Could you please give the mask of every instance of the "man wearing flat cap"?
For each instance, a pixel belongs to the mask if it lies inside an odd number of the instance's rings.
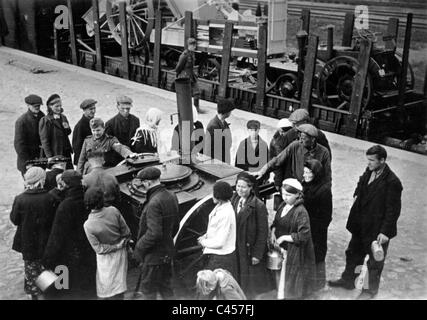
[[[217,159],[223,162],[230,164],[231,158],[230,151],[232,143],[232,137],[229,125],[225,120],[230,117],[232,111],[235,107],[232,99],[227,99],[221,98],[217,104],[217,115],[208,123],[205,136],[205,141],[204,154],[212,158]]]
[[[310,124],[303,124],[297,127],[300,132],[300,137],[299,141],[294,141],[277,156],[271,160],[259,171],[254,174],[259,178],[271,171],[281,167],[284,165],[290,165],[290,176],[300,181],[303,181],[304,164],[307,160],[314,159],[320,161],[324,169],[324,177],[327,182],[331,182],[331,173],[330,156],[328,150],[323,146],[317,143],[318,129],[314,126]]]
[[[130,97],[123,95],[116,97],[118,114],[106,122],[105,132],[109,135],[117,138],[120,143],[130,148],[131,146],[131,139],[135,134],[136,130],[140,127],[140,120],[134,115],[130,113],[132,106],[133,101]]]
[[[40,109],[42,102],[42,98],[36,95],[31,94],[25,98],[25,102],[28,108],[28,111],[19,117],[15,123],[15,128],[14,145],[17,155],[17,167],[23,176],[26,171],[26,162],[41,157],[41,144],[39,132],[39,122],[45,115]]]
[[[164,300],[173,298],[173,291],[171,285],[172,265],[172,261],[174,253],[174,247],[173,238],[178,229],[179,217],[178,201],[175,194],[167,190],[165,186],[160,182],[161,171],[156,167],[146,167],[137,174],[137,179],[140,179],[142,185],[147,191],[146,201],[142,209],[138,235],[134,253],[136,258],[142,263],[141,274],[141,290],[145,299],[150,300],[155,300],[158,292]]]
[[[240,142],[239,146],[237,150],[236,157],[235,166],[245,171],[257,171],[261,169],[268,161],[269,152],[267,143],[259,136],[260,124],[259,120],[249,120],[247,123],[247,127],[249,134],[247,138]]]
[[[74,152],[74,159],[73,164],[77,166],[84,140],[92,134],[89,123],[89,121],[95,117],[96,109],[96,103],[98,102],[93,99],[86,99],[80,104],[80,108],[83,110],[83,114],[81,118],[74,127],[72,140],[72,144]]]
[[[87,155],[90,151],[100,151],[104,153],[105,161],[104,167],[111,167],[117,165],[116,159],[111,154],[118,153],[123,158],[134,157],[138,156],[131,151],[128,147],[120,143],[116,138],[105,133],[105,125],[101,118],[94,118],[90,120],[90,124],[92,135],[87,137],[84,141],[78,163],[77,167],[77,171],[83,174],[87,174],[90,170]]]

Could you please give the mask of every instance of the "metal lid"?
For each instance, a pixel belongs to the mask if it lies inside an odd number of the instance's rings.
[[[161,175],[160,180],[163,184],[164,183],[178,182],[188,177],[192,174],[192,169],[188,167],[180,165],[174,164],[169,163],[169,164],[160,165],[156,166],[157,168],[161,170]]]

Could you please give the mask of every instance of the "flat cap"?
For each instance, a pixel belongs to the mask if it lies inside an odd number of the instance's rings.
[[[291,113],[288,119],[293,123],[295,123],[303,121],[308,121],[309,119],[309,114],[307,110],[305,109],[301,109],[301,108],[296,110]]]
[[[282,120],[281,118],[277,124],[277,128],[288,128],[292,127],[292,122],[287,118],[283,118]]]
[[[92,129],[97,128],[101,126],[101,127],[105,127],[104,121],[100,118],[92,118],[89,122],[90,128]]]
[[[121,96],[117,96],[116,99],[117,104],[132,104],[133,102],[133,100],[129,97],[125,95],[119,95]]]
[[[137,177],[138,179],[145,180],[154,180],[159,179],[161,175],[161,171],[157,168],[152,166],[151,167],[147,167],[138,172]]]
[[[235,109],[234,102],[230,99],[219,99],[218,103],[217,104],[217,112],[220,114],[224,114],[229,112]]]
[[[84,110],[84,109],[88,108],[97,103],[98,102],[93,99],[86,99],[80,104],[80,108]]]
[[[247,123],[247,128],[250,129],[256,129],[254,130],[260,129],[260,122],[257,120],[249,120]]]
[[[304,133],[312,137],[318,137],[318,130],[314,125],[308,124],[304,124],[297,126],[297,130],[300,132]]]
[[[78,172],[74,170],[70,169],[64,171],[61,178],[68,186],[72,187],[81,185],[82,177],[82,175]]]
[[[43,104],[42,99],[41,97],[37,95],[32,94],[28,96],[24,99],[24,100],[26,104],[33,105],[41,105]]]
[[[48,106],[49,106],[55,103],[59,100],[61,99],[59,95],[57,94],[53,94],[47,99],[46,104]]]

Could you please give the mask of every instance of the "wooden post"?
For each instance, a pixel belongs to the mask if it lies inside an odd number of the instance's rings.
[[[58,36],[57,32],[58,32],[55,26],[55,24],[53,24],[53,34],[54,52],[54,56],[56,60],[59,60],[59,49],[58,44],[59,46]]]
[[[411,39],[412,24],[413,14],[408,12],[405,33],[404,43],[401,66],[401,72],[399,76],[398,83],[398,106],[403,107],[405,100],[406,83],[407,79],[407,75],[409,56],[410,43]]]
[[[399,19],[397,18],[390,18],[388,22],[388,24],[386,36],[383,37],[383,41],[385,42],[385,47],[387,50],[391,50],[395,51],[397,46]]]
[[[426,66],[425,71],[424,84],[423,93],[425,98],[427,99],[427,68]]]
[[[96,70],[103,73],[102,47],[101,49],[101,37],[99,21],[99,7],[98,0],[92,0],[93,20],[94,29],[95,35],[96,59]]]
[[[125,1],[121,1],[120,3],[119,1],[119,14],[120,28],[121,38],[122,60],[122,66],[123,78],[128,79],[129,79],[129,63],[128,40],[128,35],[126,13],[126,3]]]
[[[307,31],[301,30],[299,32],[298,30],[296,37],[297,37],[298,49],[299,49],[298,54],[298,62],[297,79],[298,95],[298,99],[302,98],[301,97],[301,94],[302,86],[304,75],[303,76],[304,62],[304,58],[306,54],[306,48],[308,37]]]
[[[372,42],[365,39],[361,39],[360,44],[360,49],[358,59],[359,64],[357,70],[356,74],[354,78],[354,83],[351,97],[350,106],[349,110],[351,114],[349,116],[347,126],[347,135],[354,137],[356,137],[358,129],[364,90],[367,76],[368,72],[368,68],[372,46]]]
[[[184,34],[184,49],[187,49],[188,47],[188,46],[187,42],[188,38],[193,37],[193,26],[192,28],[193,22],[193,13],[190,11],[185,11],[185,15]]]
[[[354,18],[355,20],[354,13],[346,13],[344,22],[344,26],[342,42],[342,46],[346,47],[350,47],[352,43],[353,30],[354,26]]]
[[[231,56],[232,39],[233,23],[230,21],[226,21],[225,26],[224,32],[223,47],[223,51],[221,67],[220,76],[220,82],[218,92],[218,96],[221,98],[226,98],[227,93],[228,81],[229,71],[229,67]]]
[[[265,102],[266,80],[267,56],[267,29],[268,27],[266,21],[262,21],[264,22],[259,23],[258,28],[259,39],[258,40],[258,47],[257,58],[258,62],[257,73],[257,90],[256,99],[255,112],[259,114],[264,114],[265,110]]]
[[[334,28],[331,26],[330,25],[327,29],[327,60],[329,60],[333,58],[333,52],[334,38],[333,40]]]
[[[161,58],[160,56],[161,52],[162,30],[162,12],[159,8],[156,13],[155,28],[155,40],[153,58],[154,59],[153,66],[153,85],[157,87],[160,87],[161,79]]]
[[[74,25],[73,15],[72,6],[72,0],[67,0],[67,4],[69,17],[69,24],[70,36],[71,56],[71,60],[73,65],[77,65],[78,64],[77,53],[77,49],[75,32]]]
[[[304,81],[302,86],[301,103],[300,108],[303,108],[309,111],[311,104],[311,97],[313,81],[316,63],[318,44],[319,40],[318,36],[310,35],[309,37],[307,53],[305,62],[304,77]]]
[[[301,29],[303,30],[309,34],[310,21],[310,10],[306,8],[303,8],[301,14],[302,25]]]

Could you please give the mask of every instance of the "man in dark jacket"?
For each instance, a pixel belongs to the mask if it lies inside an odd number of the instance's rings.
[[[233,101],[230,99],[220,99],[217,104],[217,114],[208,124],[206,129],[205,140],[204,154],[212,158],[214,158],[226,163],[230,164],[231,156],[230,151],[232,143],[232,137],[229,125],[225,120],[230,116],[232,111],[235,107]]]
[[[354,281],[357,276],[355,272],[356,267],[362,265],[366,255],[370,255],[367,262],[369,283],[368,289],[363,289],[359,299],[369,299],[374,297],[378,292],[381,274],[384,264],[384,259],[380,261],[375,261],[371,248],[372,242],[376,240],[383,248],[385,258],[388,248],[390,239],[397,235],[397,222],[401,209],[401,195],[403,188],[399,179],[386,163],[387,152],[381,145],[375,145],[367,150],[368,167],[360,178],[354,194],[354,202],[350,212],[346,227],[353,235],[346,251],[346,267],[340,279],[328,282],[330,286],[354,289]]]
[[[196,108],[198,113],[204,113],[200,109],[199,103],[200,97],[200,90],[198,85],[197,78],[194,72],[195,58],[194,52],[197,44],[196,39],[192,38],[188,38],[187,42],[188,48],[184,50],[182,54],[180,55],[179,60],[175,69],[177,78],[189,78],[191,83],[191,93],[194,100],[194,105]]]
[[[23,176],[26,171],[26,162],[40,157],[41,147],[41,143],[39,133],[39,121],[44,117],[44,113],[40,109],[42,102],[42,98],[36,95],[30,95],[25,98],[25,102],[28,107],[28,111],[17,119],[15,126],[14,146],[17,154],[17,167]]]
[[[57,178],[56,180],[57,175],[61,174],[65,171],[67,163],[70,159],[68,157],[68,159],[63,156],[59,155],[59,156],[52,157],[48,163],[48,167],[50,167],[50,170],[46,172],[46,181],[44,187],[47,191],[49,191],[57,187]]]
[[[43,265],[53,270],[60,265],[68,267],[69,276],[69,289],[65,288],[57,291],[58,296],[70,299],[88,299],[96,297],[96,257],[87,239],[83,226],[88,217],[89,213],[84,203],[84,193],[81,181],[82,177],[79,173],[73,170],[66,170],[62,175],[62,180],[65,185],[65,198],[58,206],[52,228],[43,258]]]
[[[147,191],[147,199],[142,209],[140,224],[135,251],[136,259],[142,262],[141,277],[141,287],[144,298],[155,301],[157,292],[161,294],[163,299],[171,299],[173,296],[173,291],[171,286],[172,264],[172,260],[174,253],[174,248],[173,237],[177,231],[179,210],[177,197],[165,188],[160,182],[161,171],[155,167],[148,167],[143,169],[138,173],[137,177]]]
[[[97,101],[90,99],[86,99],[81,103],[80,107],[83,111],[82,117],[77,123],[74,128],[73,133],[72,144],[74,152],[74,159],[73,163],[77,166],[83,144],[85,138],[92,134],[89,122],[95,116],[96,110],[96,106]]]
[[[116,97],[117,104],[118,114],[106,122],[105,133],[118,139],[120,143],[130,148],[131,146],[131,139],[135,134],[136,130],[140,127],[140,120],[134,115],[130,113],[132,106],[133,102],[131,98],[124,95]],[[117,163],[122,160],[120,156],[115,154],[116,161]]]

